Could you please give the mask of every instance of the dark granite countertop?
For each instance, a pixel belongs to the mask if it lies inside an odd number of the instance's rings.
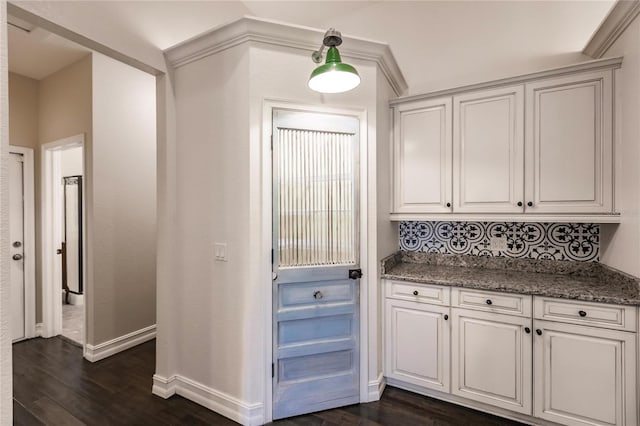
[[[587,301],[631,305],[640,305],[640,279],[595,262],[574,262],[547,260],[513,259],[498,257],[482,257],[404,252],[398,252],[382,260],[382,278],[493,291],[526,294]]]

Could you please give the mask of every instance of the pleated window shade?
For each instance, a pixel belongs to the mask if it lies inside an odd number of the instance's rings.
[[[354,142],[356,136],[352,134],[279,128],[278,148],[278,200],[279,218],[278,235],[279,267],[338,265],[355,264],[357,254],[356,233],[357,207],[355,202],[356,180],[354,156]]]

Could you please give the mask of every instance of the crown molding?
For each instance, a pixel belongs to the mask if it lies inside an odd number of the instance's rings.
[[[640,1],[636,0],[619,0],[611,10],[605,19],[593,35],[581,53],[594,58],[600,58],[604,56],[607,51],[615,42],[638,15],[640,12]]]
[[[165,55],[169,64],[175,69],[208,56],[214,55],[244,43],[253,42],[269,45],[287,47],[311,52],[319,48],[324,34],[322,30],[307,27],[288,24],[253,17],[245,16],[233,22],[220,26],[165,50]],[[375,62],[395,92],[397,96],[401,96],[409,88],[388,44],[349,36],[343,36],[344,43],[340,48],[341,55],[349,58]]]
[[[587,61],[557,68],[549,69],[527,74],[468,85],[440,90],[427,93],[401,97],[390,100],[389,104],[391,107],[408,102],[419,101],[440,97],[453,95],[464,92],[502,87],[508,85],[522,84],[531,81],[549,77],[555,77],[580,72],[620,68],[623,61],[623,57],[610,58]]]

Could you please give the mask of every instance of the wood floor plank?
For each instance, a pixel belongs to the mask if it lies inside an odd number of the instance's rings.
[[[93,364],[83,359],[81,349],[59,338],[43,339],[39,338],[13,344],[14,373],[14,425],[22,426],[59,425],[152,425],[156,426],[183,425],[201,426],[205,425],[224,426],[237,425],[233,421],[177,395],[165,400],[150,393],[155,366],[155,341],[148,342]],[[514,426],[518,423],[387,386],[381,401],[361,404],[280,420],[272,424],[279,426],[462,426],[474,425],[491,426]]]

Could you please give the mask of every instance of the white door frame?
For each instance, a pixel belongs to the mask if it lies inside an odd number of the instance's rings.
[[[42,185],[41,204],[42,226],[41,257],[42,261],[42,318],[43,322],[42,331],[42,337],[52,337],[62,333],[61,271],[61,263],[56,252],[62,240],[61,224],[62,220],[62,189],[60,184],[62,177],[60,165],[60,156],[62,151],[69,148],[80,147],[84,148],[84,134],[80,134],[42,145],[41,157],[42,163],[42,174],[41,179]],[[85,319],[87,306],[86,299],[86,270],[85,273]],[[82,238],[86,241],[86,234],[84,225]],[[86,345],[86,320],[83,334],[85,334],[84,341]],[[83,260],[86,265],[86,250],[83,254]],[[83,176],[85,166],[83,160]],[[83,218],[85,217],[83,205]]]
[[[262,286],[264,305],[264,331],[265,335],[263,352],[264,356],[265,388],[265,422],[272,422],[273,396],[271,366],[273,362],[273,332],[272,327],[273,303],[271,251],[273,247],[272,226],[273,207],[272,202],[272,161],[271,140],[274,108],[295,111],[344,115],[355,117],[359,120],[360,130],[360,147],[359,151],[360,173],[360,267],[364,274],[360,281],[359,315],[360,319],[360,402],[368,401],[369,397],[368,385],[369,349],[368,335],[369,325],[368,307],[369,287],[375,284],[375,279],[370,281],[369,276],[368,203],[368,130],[366,109],[356,109],[336,108],[265,99],[263,103],[262,138],[261,148],[262,164],[262,246],[264,255],[260,268],[264,282],[270,284]]]
[[[21,154],[23,159],[23,225],[24,229],[23,234],[24,272],[24,320],[25,328],[24,333],[25,339],[36,337],[36,300],[35,277],[35,218],[34,159],[34,150],[30,148],[9,145],[9,153]]]

